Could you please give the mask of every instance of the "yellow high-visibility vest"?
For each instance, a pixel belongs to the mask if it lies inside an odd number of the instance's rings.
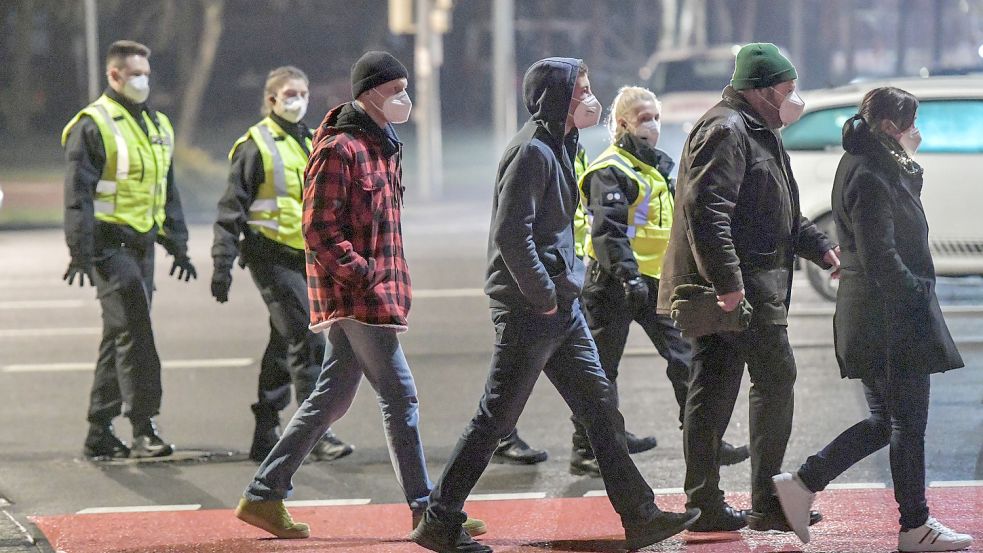
[[[660,279],[663,259],[668,245],[670,230],[672,223],[674,201],[667,182],[657,169],[642,162],[625,150],[612,144],[589,166],[579,182],[582,191],[587,176],[593,172],[610,167],[621,172],[636,183],[638,187],[638,196],[628,209],[628,237],[641,274]],[[596,257],[588,235],[586,246],[587,256]]]
[[[256,196],[249,209],[248,223],[264,236],[294,249],[304,250],[304,241],[302,230],[302,194],[305,170],[309,157],[300,144],[268,116],[255,125],[235,143],[229,155],[230,160],[238,147],[244,142],[251,139],[258,147],[264,168],[265,178],[258,188]],[[305,137],[307,152],[312,148],[312,141]]]
[[[128,225],[140,232],[148,232],[156,224],[163,232],[168,173],[173,158],[174,132],[169,120],[163,113],[156,112],[159,127],[145,111],[141,113],[147,129],[146,134],[126,108],[106,95],[102,96],[78,113],[65,127],[62,134],[62,146],[66,143],[69,133],[83,116],[88,116],[96,123],[101,135],[106,156],[103,172],[96,188],[93,204],[95,219],[111,223]]]

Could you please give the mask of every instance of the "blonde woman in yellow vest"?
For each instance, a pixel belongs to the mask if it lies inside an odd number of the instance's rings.
[[[214,226],[212,294],[219,303],[227,302],[235,260],[248,269],[269,311],[270,338],[261,362],[258,384],[258,401],[251,406],[256,422],[249,458],[261,463],[279,439],[281,411],[290,404],[292,386],[298,405],[315,389],[325,351],[323,335],[311,332],[303,237],[301,229],[303,176],[310,154],[312,133],[302,121],[309,102],[309,82],[306,74],[296,67],[284,66],[270,71],[265,84],[262,111],[264,118],[248,130],[233,146],[229,156],[231,163],[227,190],[218,203],[218,217]],[[351,454],[353,447],[340,441],[329,429],[312,451],[311,457],[318,460],[332,460]]]
[[[679,408],[679,419],[682,424],[691,356],[691,348],[671,319],[656,313],[656,301],[663,257],[667,247],[674,205],[670,176],[674,163],[667,154],[656,148],[661,128],[661,106],[654,94],[643,87],[628,86],[621,88],[612,105],[609,123],[612,144],[591,163],[580,179],[583,204],[587,206],[590,227],[585,246],[588,268],[583,297],[586,318],[597,346],[602,367],[611,383],[617,385],[618,369],[632,321],[640,324],[667,364],[667,371]],[[570,469],[575,474],[600,475],[582,425],[574,420],[573,450]],[[655,436],[637,437],[628,433],[629,451],[635,453],[654,448],[657,443]],[[747,449],[728,446],[731,451],[722,451],[722,463],[731,464],[747,459]]]
[[[154,243],[161,243],[174,260],[170,273],[187,282],[197,274],[187,254],[188,235],[171,165],[174,132],[165,114],[147,108],[150,70],[148,47],[132,41],[117,41],[110,46],[105,63],[109,86],[98,99],[78,113],[65,128],[62,135],[67,161],[65,184],[65,234],[72,259],[63,279],[84,286],[86,279],[97,288],[102,310],[103,330],[88,411],[89,430],[83,447],[86,458],[154,457],[170,455],[174,448],[160,437],[153,419],[159,412],[161,397],[160,363],[151,326],[150,305],[153,292]],[[113,433],[112,420],[121,413],[130,419],[135,439],[129,448]]]

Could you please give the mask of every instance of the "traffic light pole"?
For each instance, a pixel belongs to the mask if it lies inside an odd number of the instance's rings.
[[[493,123],[495,135],[496,151],[501,151],[516,132],[516,100],[515,79],[516,75],[514,37],[514,0],[493,0]]]
[[[440,112],[439,69],[442,63],[442,35],[434,31],[431,18],[434,0],[416,0],[416,25],[414,57],[414,82],[417,90],[415,106],[415,122],[417,126],[417,139],[419,155],[418,175],[421,194],[424,200],[432,200],[440,197],[443,189],[441,120]]]

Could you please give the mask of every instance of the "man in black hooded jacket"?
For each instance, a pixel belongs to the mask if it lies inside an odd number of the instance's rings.
[[[421,546],[440,552],[486,552],[492,549],[476,542],[462,529],[464,501],[487,466],[499,442],[512,431],[541,372],[545,372],[579,420],[583,422],[597,458],[608,495],[625,528],[628,548],[636,549],[660,541],[685,529],[700,516],[697,509],[682,514],[662,512],[655,504],[653,493],[628,455],[623,418],[618,410],[614,389],[601,368],[595,346],[578,302],[584,278],[584,263],[575,256],[573,218],[579,199],[573,161],[577,151],[578,129],[598,124],[601,107],[590,91],[586,65],[579,59],[550,58],[534,63],[526,73],[523,84],[526,107],[532,116],[507,147],[499,165],[488,246],[489,267],[484,291],[490,296],[492,317],[496,330],[495,352],[479,409],[465,430],[432,494],[424,520],[410,537]]]

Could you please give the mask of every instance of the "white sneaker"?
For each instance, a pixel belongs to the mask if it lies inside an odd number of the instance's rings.
[[[790,527],[803,543],[808,543],[810,539],[809,525],[811,508],[816,494],[809,490],[799,478],[797,474],[782,473],[772,477],[779,501]]]
[[[898,551],[903,552],[918,552],[953,551],[968,548],[973,542],[971,535],[957,533],[950,529],[931,516],[921,527],[906,530],[902,529],[899,533],[899,540]]]

